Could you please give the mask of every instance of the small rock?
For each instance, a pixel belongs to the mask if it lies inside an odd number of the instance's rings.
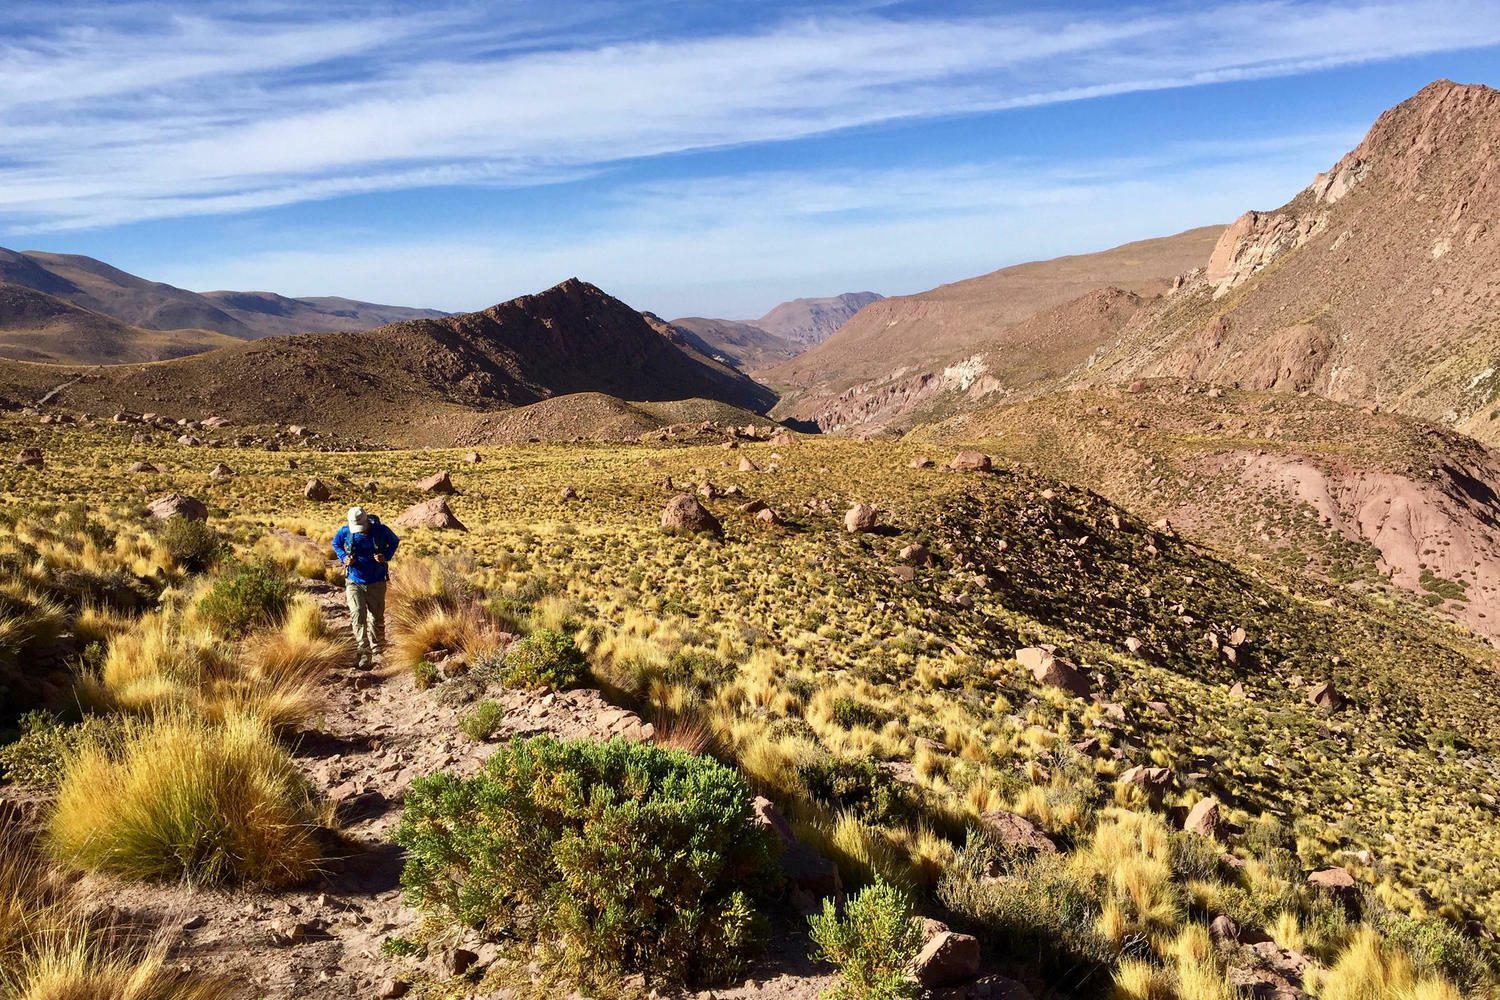
[[[961,451],[949,462],[947,467],[949,471],[962,472],[991,472],[994,464],[989,456],[977,451]]]
[[[876,526],[878,519],[878,511],[873,506],[858,502],[847,511],[844,521],[846,530],[851,533],[862,533],[872,531]]]
[[[1194,805],[1188,813],[1184,823],[1185,831],[1213,839],[1218,837],[1220,826],[1220,806],[1216,799],[1206,798]]]
[[[328,486],[321,479],[313,478],[306,483],[303,492],[304,498],[317,502],[324,502],[332,499],[332,495]]]
[[[454,495],[458,492],[446,470],[425,478],[416,483],[416,489],[426,492]]]
[[[973,936],[944,930],[933,936],[921,950],[912,963],[912,972],[920,984],[929,989],[952,985],[970,980],[978,974],[981,956],[978,939]]]

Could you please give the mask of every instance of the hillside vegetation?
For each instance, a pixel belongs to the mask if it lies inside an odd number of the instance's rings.
[[[10,823],[24,856],[110,878],[96,889],[152,920],[183,904],[210,908],[216,936],[249,925],[256,943],[217,951],[195,932],[158,928],[197,974],[278,976],[276,989],[310,996],[365,995],[388,977],[434,996],[631,992],[780,977],[788,996],[815,996],[820,980],[785,976],[823,899],[869,887],[817,921],[817,949],[837,964],[845,991],[870,982],[913,996],[910,947],[933,933],[909,931],[908,905],[975,937],[983,968],[1040,996],[1227,997],[1252,980],[1322,998],[1488,996],[1495,982],[1484,928],[1499,926],[1497,656],[1488,644],[1417,603],[1339,587],[1226,549],[1209,551],[1096,495],[999,457],[993,471],[945,472],[951,448],[799,438],[688,447],[520,445],[482,449],[475,464],[449,451],[290,452],[142,445],[116,424],[44,425],[12,418],[0,425],[12,448],[39,447],[45,467],[3,467],[7,703],[51,707],[3,757],[26,807]],[[382,678],[350,671],[319,595],[341,578],[321,553],[348,504],[357,501],[388,520],[428,497],[415,481],[447,468],[458,493],[444,498],[468,531],[404,529]],[[421,734],[394,766],[411,781],[399,830],[350,811],[383,765],[361,735],[318,733],[368,703]],[[372,858],[396,839],[410,852],[405,885],[420,920],[381,908],[382,891],[318,872],[351,851],[356,828]],[[184,904],[180,881],[250,887],[271,911],[288,898],[312,929],[262,925],[208,888]],[[717,516],[722,532],[663,533],[662,507],[686,490]],[[155,813],[181,759],[226,776],[165,815]],[[208,526],[146,518],[144,503],[173,491],[202,499]],[[387,915],[366,925],[336,917],[347,906]],[[382,956],[357,957],[382,918]],[[304,497],[309,476],[330,486],[331,501]],[[605,725],[616,742],[573,742]]]

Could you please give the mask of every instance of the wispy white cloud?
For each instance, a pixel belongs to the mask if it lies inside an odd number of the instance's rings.
[[[1358,128],[1337,131],[1221,144],[1184,141],[1146,158],[1097,158],[1060,167],[1020,161],[970,163],[923,169],[825,170],[742,174],[623,186],[584,231],[506,232],[503,241],[450,231],[415,240],[369,240],[187,263],[161,276],[187,286],[269,287],[304,295],[337,286],[344,294],[474,309],[581,274],[637,306],[666,314],[759,315],[779,299],[869,287],[888,293],[910,292],[1019,261],[1091,249],[1230,219],[1247,208],[1279,205],[1309,181],[1313,166],[1324,166],[1358,138]]]
[[[619,29],[619,8],[580,6],[567,24],[557,22],[556,5],[506,8],[504,19],[489,17],[484,4],[355,20],[344,7],[295,7],[274,2],[182,15],[151,1],[114,4],[94,21],[65,16],[52,4],[54,23],[95,24],[53,31],[35,19],[0,43],[0,232],[59,231],[170,217],[234,213],[364,192],[460,184],[520,185],[544,182],[642,157],[797,138],[887,121],[968,114],[1110,94],[1297,73],[1351,63],[1500,43],[1500,11],[1491,0],[1248,0],[1203,4],[1162,14],[1145,7],[1093,14],[1028,13],[993,17],[900,19],[858,7],[739,32],[632,40]],[[24,21],[25,0],[8,15]]]

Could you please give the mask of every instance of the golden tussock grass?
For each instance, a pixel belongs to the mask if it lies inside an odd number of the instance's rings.
[[[293,761],[258,719],[235,717],[218,724],[178,713],[127,723],[120,746],[84,745],[67,760],[48,825],[47,841],[56,856],[81,867],[138,879],[183,879],[202,884],[245,883],[274,886],[298,883],[313,872],[321,855],[321,831],[331,820]]]
[[[166,965],[164,947],[154,942],[139,944],[88,918],[69,892],[67,880],[58,872],[44,865],[20,839],[0,838],[0,995],[9,1000],[226,1000],[235,995],[226,981],[190,975]]]

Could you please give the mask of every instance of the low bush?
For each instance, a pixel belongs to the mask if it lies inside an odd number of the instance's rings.
[[[198,605],[199,614],[231,635],[243,635],[255,626],[275,623],[285,614],[294,592],[279,569],[267,559],[229,565],[213,583]]]
[[[19,735],[14,742],[0,746],[0,777],[19,786],[46,788],[53,787],[61,780],[66,762],[71,753],[87,743],[109,745],[118,741],[123,731],[121,722],[113,716],[85,716],[81,723],[71,724],[51,713],[34,710],[21,717]]]
[[[182,879],[201,884],[246,883],[275,887],[297,883],[312,873],[320,857],[320,830],[327,818],[298,767],[259,721],[239,717],[218,725],[185,716],[163,715],[148,721],[129,721],[118,744],[90,742],[74,750],[65,761],[47,834],[51,850],[60,859],[84,868],[137,879]]]
[[[216,531],[205,522],[179,517],[173,517],[161,522],[155,531],[155,537],[176,564],[189,573],[205,572],[216,564],[225,550],[224,542]]]
[[[880,825],[891,825],[917,817],[917,808],[912,790],[902,782],[894,781],[877,764],[867,759],[824,756],[800,762],[797,768],[798,776],[811,797],[834,810],[847,810],[864,822]]]
[[[922,945],[922,925],[915,917],[911,901],[903,892],[879,880],[850,897],[841,916],[832,900],[824,900],[822,912],[808,919],[817,959],[837,965],[843,982],[828,995],[837,1000],[914,1000],[922,990],[906,969]]]
[[[583,656],[569,636],[547,629],[539,629],[509,647],[499,667],[498,678],[507,686],[517,688],[546,688],[560,690],[575,686],[584,675],[587,665]]]
[[[770,839],[751,819],[750,792],[736,772],[711,759],[618,739],[604,744],[543,738],[505,742],[473,779],[442,773],[413,783],[396,840],[410,853],[402,879],[412,902],[471,926],[558,946],[566,963],[585,983],[603,983],[623,974],[640,973],[650,982],[669,985],[717,980],[736,973],[761,940],[761,926],[752,897],[776,885]]]
[[[505,715],[505,709],[499,702],[487,699],[479,704],[460,721],[460,728],[468,737],[476,742],[484,742],[491,739]]]

